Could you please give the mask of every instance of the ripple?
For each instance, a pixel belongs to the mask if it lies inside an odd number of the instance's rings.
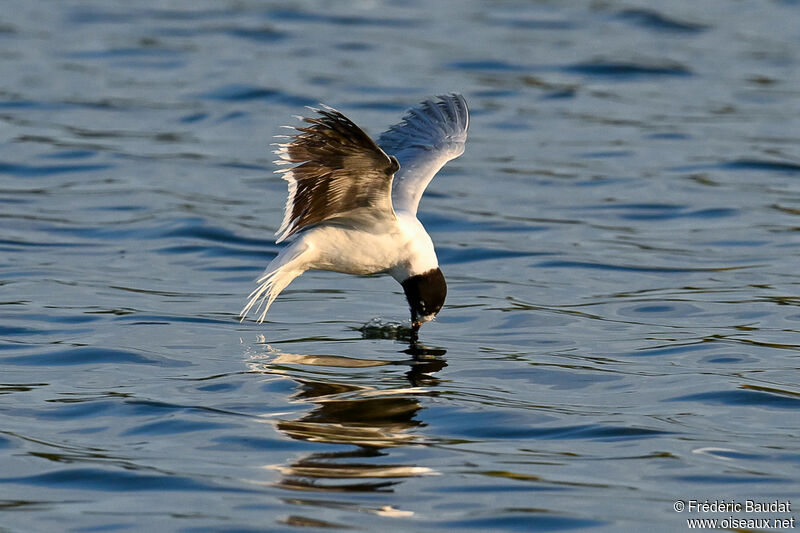
[[[800,409],[800,396],[796,395],[780,394],[758,390],[741,388],[736,390],[726,390],[712,391],[670,398],[665,401],[686,402],[696,402],[727,405],[761,407],[785,409]]]
[[[446,64],[447,67],[460,70],[473,71],[497,71],[516,72],[526,70],[526,67],[516,64],[498,60],[473,60],[469,61],[457,61]]]
[[[788,479],[772,476],[762,475],[740,476],[727,474],[725,475],[716,475],[710,474],[708,475],[694,475],[676,476],[672,478],[683,483],[712,484],[728,485],[731,484],[744,484],[777,483],[781,484],[786,483],[794,483],[794,479]]]
[[[277,252],[272,252],[261,250],[244,250],[228,246],[190,245],[175,245],[173,246],[166,246],[155,250],[155,253],[170,255],[183,255],[187,254],[196,255],[200,255],[204,257],[225,257],[229,258],[236,257],[249,257],[261,260],[268,260],[273,258]],[[253,270],[263,269],[264,265],[253,266]]]
[[[66,234],[90,240],[107,242],[157,240],[169,241],[169,245],[153,249],[155,253],[172,255],[199,254],[210,257],[252,257],[261,260],[272,258],[280,249],[272,239],[260,239],[243,236],[226,229],[209,224],[207,220],[200,218],[186,218],[146,225],[140,224],[131,224],[88,226],[73,225],[66,227],[53,225],[44,227],[49,233]],[[70,243],[17,242],[8,244],[20,246],[85,246],[88,244]]]
[[[242,102],[260,100],[275,102],[296,107],[312,106],[318,103],[314,100],[302,96],[289,94],[278,89],[266,87],[241,84],[228,84],[198,95],[202,99],[233,102]]]
[[[639,8],[629,8],[621,10],[617,13],[617,17],[623,20],[643,28],[663,32],[670,32],[688,34],[693,34],[700,33],[707,30],[708,26],[702,24],[679,20],[669,17],[655,10]]]
[[[53,153],[42,154],[38,157],[48,159],[64,159],[68,160],[75,159],[85,159],[93,157],[99,153],[93,150],[61,150]]]
[[[117,412],[118,408],[118,403],[117,401],[94,398],[69,398],[70,403],[62,404],[57,404],[45,410],[40,409],[30,415],[34,418],[44,420],[62,421],[77,420],[88,418],[93,419],[103,414],[107,414]]]
[[[729,162],[720,164],[719,168],[738,170],[760,170],[784,173],[796,173],[800,172],[800,164],[784,161],[775,161],[755,159],[740,159]]]
[[[622,80],[643,77],[655,77],[674,76],[683,77],[692,75],[692,71],[687,67],[678,63],[663,61],[654,62],[634,61],[621,61],[597,59],[566,66],[561,69],[566,72],[595,77],[601,77],[614,78]]]
[[[752,363],[754,360],[751,358],[742,357],[738,356],[723,356],[721,357],[715,357],[705,358],[704,361],[708,363],[726,365],[746,363],[747,362]]]
[[[28,392],[40,387],[45,387],[49,385],[45,383],[16,383],[12,384],[8,383],[0,383],[0,394],[10,394],[20,392]]]
[[[462,217],[454,216],[448,216],[444,214],[435,212],[426,212],[421,214],[419,218],[426,228],[434,229],[438,232],[447,231],[462,231],[517,232],[525,232],[540,231],[546,228],[540,227],[529,224],[510,224],[506,222],[494,220],[470,220]]]
[[[27,250],[36,249],[42,249],[61,248],[65,249],[92,246],[78,243],[62,242],[50,242],[27,240],[20,240],[0,239],[0,246],[7,251],[17,251],[21,249]],[[11,274],[6,273],[6,277]]]
[[[634,152],[629,150],[619,150],[617,151],[589,152],[580,154],[580,157],[588,159],[605,159],[610,158],[629,157],[635,154]]]
[[[172,229],[164,229],[158,232],[155,237],[168,239],[173,237],[186,238],[194,238],[206,241],[274,249],[276,252],[278,248],[272,239],[259,239],[243,237],[229,230],[213,226],[209,226],[205,220],[199,218],[179,221],[180,227]]]
[[[23,350],[30,348],[27,344],[13,344],[9,342],[0,343],[0,352],[6,351]]]
[[[689,267],[644,266],[634,265],[623,265],[604,263],[573,261],[563,260],[554,260],[550,261],[545,261],[531,265],[540,268],[570,268],[617,271],[642,272],[665,273],[713,272],[740,269],[748,267],[721,267],[717,268]]]
[[[532,428],[510,433],[515,436],[523,435],[528,438],[564,440],[568,439],[617,440],[626,440],[646,438],[672,434],[672,432],[651,429],[621,426],[587,425],[576,425],[551,428]]]
[[[101,320],[101,317],[84,314],[70,315],[61,315],[40,313],[27,313],[23,315],[25,320],[36,322],[44,322],[50,324],[82,324]],[[14,313],[0,313],[0,319],[5,320],[12,320],[23,317]]]
[[[67,18],[69,22],[77,24],[96,24],[121,23],[129,21],[134,15],[129,11],[123,12],[119,12],[97,8],[82,7],[70,10]]]
[[[232,424],[226,423],[218,423],[207,421],[183,420],[171,418],[169,420],[159,421],[144,424],[137,426],[120,433],[125,436],[142,435],[164,435],[183,434],[191,432],[206,431],[212,431],[227,428],[236,427]]]
[[[225,29],[224,33],[234,37],[259,42],[268,43],[272,43],[286,39],[289,35],[287,32],[280,31],[268,26],[264,26],[256,28],[242,28],[240,27]]]
[[[492,24],[514,28],[529,30],[556,30],[560,31],[577,29],[581,26],[577,23],[569,20],[555,19],[514,18],[496,18],[492,19]]]
[[[151,324],[164,324],[183,323],[206,324],[230,324],[230,321],[226,320],[216,319],[204,317],[188,316],[182,316],[160,315],[141,313],[137,313],[132,315],[114,317],[114,321],[128,322],[136,324],[146,323]]]
[[[563,531],[596,527],[602,526],[608,523],[603,521],[545,514],[541,509],[530,509],[527,513],[519,509],[512,509],[496,516],[478,517],[473,517],[467,520],[454,520],[444,521],[437,524],[454,531],[467,530],[490,531],[520,531],[524,532],[539,531]]]
[[[437,255],[441,264],[460,264],[491,260],[548,255],[543,253],[518,251],[512,250],[503,250],[483,248],[469,248],[465,249],[461,248],[456,249],[444,247],[439,247],[437,250]]]
[[[212,439],[213,444],[209,449],[239,452],[253,451],[270,452],[277,450],[281,450],[290,451],[294,453],[301,451],[315,451],[317,447],[307,443],[286,438],[273,438],[250,436],[240,436],[237,435],[217,437]]]
[[[701,314],[704,310],[699,306],[684,302],[650,302],[648,303],[633,306],[623,307],[618,310],[619,315],[633,317],[644,317],[648,318],[657,317],[673,317],[678,318]]]
[[[283,41],[292,35],[288,32],[279,30],[267,25],[254,27],[246,26],[222,25],[220,26],[205,26],[189,27],[167,26],[153,29],[152,33],[160,37],[176,37],[186,39],[207,39],[216,38],[220,35],[262,44],[271,44]]]
[[[760,171],[773,172],[783,174],[794,174],[800,172],[800,164],[788,161],[781,161],[743,158],[733,160],[707,164],[689,165],[684,165],[670,168],[670,170],[682,172],[692,172],[717,169],[721,170],[744,171]]]
[[[25,336],[37,334],[42,333],[42,330],[23,326],[8,326],[0,325],[0,336],[16,336],[25,335]]]
[[[37,101],[19,98],[11,100],[4,100],[0,101],[0,109],[9,109],[11,110],[20,109],[49,110],[53,110],[65,107],[65,105],[48,102]]]
[[[342,26],[366,26],[389,27],[403,27],[418,26],[421,21],[416,19],[404,18],[393,18],[389,16],[377,17],[373,17],[353,15],[338,15],[327,13],[305,11],[297,9],[286,8],[270,9],[267,16],[271,19],[288,22],[315,23],[320,23],[337,25]]]
[[[183,116],[178,120],[182,123],[187,124],[204,121],[206,119],[211,115],[207,114],[209,113],[199,112]]]
[[[7,174],[12,176],[25,178],[36,177],[43,177],[62,174],[73,173],[85,173],[111,169],[116,166],[109,164],[93,164],[71,165],[35,165],[17,164],[0,161],[0,174]]]
[[[72,59],[104,59],[108,58],[155,57],[175,56],[181,54],[180,51],[161,48],[142,47],[144,48],[108,48],[97,50],[77,51],[64,54],[64,57]]]
[[[664,132],[662,133],[657,133],[649,134],[645,137],[649,139],[660,140],[688,140],[692,138],[690,134],[683,133],[669,132]]]
[[[701,454],[719,458],[726,460],[763,460],[767,458],[767,455],[739,452],[732,449],[713,447],[705,447],[692,450],[692,453],[697,454]]]
[[[716,348],[707,342],[702,344],[688,344],[676,346],[649,348],[643,349],[627,354],[633,356],[644,356],[648,357],[657,356],[664,356],[677,354],[681,354],[698,351],[703,351]]]
[[[165,358],[150,358],[135,352],[112,349],[108,349],[93,347],[84,347],[38,354],[8,357],[2,359],[4,364],[34,366],[62,366],[108,364],[143,364],[165,366],[185,366],[190,363],[170,360]]]
[[[385,101],[370,101],[360,100],[362,101],[352,102],[348,104],[348,108],[355,109],[360,109],[384,111],[391,111],[399,113],[406,110],[408,106],[404,104]]]
[[[0,478],[0,483],[11,484],[31,485],[57,489],[107,491],[112,492],[147,491],[213,491],[236,492],[253,492],[242,488],[228,488],[201,482],[192,478],[182,477],[174,474],[164,475],[143,474],[131,471],[115,471],[92,468],[69,468],[36,475],[17,477]]]
[[[159,8],[145,8],[118,10],[113,10],[105,8],[81,6],[77,8],[71,8],[68,12],[67,21],[76,24],[119,24],[123,25],[135,22],[149,21],[153,19],[158,20],[173,20],[188,21],[217,20],[222,17],[230,16],[231,11],[227,9],[206,9],[197,7],[190,10]]]
[[[13,441],[12,440],[1,435],[0,436],[0,449],[9,449],[14,448],[16,447]]]
[[[456,436],[482,440],[513,439],[561,440],[586,440],[613,441],[636,440],[674,434],[673,432],[647,428],[598,424],[551,426],[543,426],[529,416],[524,419],[520,416],[511,417],[500,411],[485,411],[481,412],[471,412],[467,415],[462,413],[462,418],[469,420],[469,424],[448,422],[455,427],[450,428]],[[449,419],[458,418],[457,413],[449,412]]]

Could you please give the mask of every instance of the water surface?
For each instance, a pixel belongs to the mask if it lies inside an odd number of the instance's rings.
[[[682,531],[688,518],[725,518],[673,510],[675,500],[787,500],[798,494],[800,469],[798,368],[800,213],[800,39],[797,2],[672,2],[656,9],[643,2],[359,2],[333,10],[320,2],[27,2],[11,1],[0,16],[0,527],[4,531],[306,531],[339,529],[405,531]],[[407,320],[402,289],[390,278],[308,273],[293,283],[274,305],[265,324],[236,321],[255,278],[278,249],[272,237],[281,220],[286,188],[273,174],[269,142],[305,105],[332,104],[376,136],[424,97],[462,91],[473,110],[468,149],[433,181],[419,212],[435,242],[449,286],[447,305],[414,346],[393,328],[365,327]]]

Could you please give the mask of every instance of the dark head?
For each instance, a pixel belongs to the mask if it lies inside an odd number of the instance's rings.
[[[444,276],[438,267],[422,274],[413,276],[401,282],[410,307],[412,324],[413,328],[417,329],[425,322],[430,320],[440,311],[446,298],[447,288]]]

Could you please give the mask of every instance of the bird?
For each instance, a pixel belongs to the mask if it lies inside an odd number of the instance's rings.
[[[388,274],[402,286],[410,310],[412,331],[416,333],[423,324],[435,318],[445,303],[447,287],[431,238],[417,217],[420,200],[428,184],[444,165],[464,152],[469,124],[469,110],[463,95],[453,93],[430,98],[407,110],[400,121],[381,134],[376,142],[345,115],[330,106],[308,107],[316,116],[297,118],[304,124],[286,127],[295,130],[295,134],[279,136],[283,142],[275,143],[277,173],[288,182],[288,194],[282,222],[276,233],[276,243],[289,242],[266,267],[240,314],[240,322],[253,310],[260,324],[278,295],[296,278],[308,270],[323,270],[355,275]]]

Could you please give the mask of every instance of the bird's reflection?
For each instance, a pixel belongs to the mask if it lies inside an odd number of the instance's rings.
[[[446,350],[439,348],[431,348],[423,346],[417,343],[411,343],[409,347],[403,352],[412,356],[411,369],[406,373],[406,377],[413,387],[433,387],[439,384],[440,380],[433,375],[448,365],[442,357],[446,354]]]
[[[278,373],[291,377],[298,385],[292,399],[315,404],[315,408],[297,420],[277,419],[276,428],[293,439],[346,446],[308,454],[287,464],[268,466],[283,474],[277,485],[286,489],[320,492],[388,492],[404,478],[437,474],[432,468],[386,461],[394,447],[424,444],[425,439],[414,430],[425,426],[418,416],[423,407],[418,398],[435,393],[440,380],[432,375],[447,366],[443,357],[447,350],[423,346],[415,339],[409,339],[407,348],[399,352],[409,355],[410,359],[395,361],[357,358],[335,355],[307,355],[286,353],[268,346],[268,351],[251,361],[251,369],[261,372]],[[392,373],[391,369],[401,365],[409,369],[403,373]],[[381,514],[392,513],[392,509],[379,508],[371,510]],[[364,338],[376,338],[367,333],[361,332]]]

